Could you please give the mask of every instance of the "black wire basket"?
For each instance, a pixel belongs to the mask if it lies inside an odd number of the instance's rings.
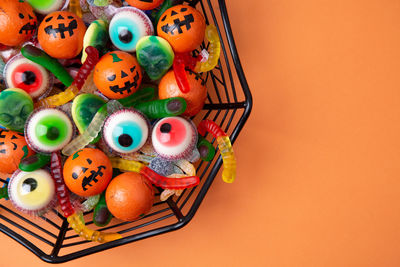
[[[100,228],[94,225],[92,219],[92,212],[85,213],[84,217],[87,225],[96,230],[113,231],[122,234],[123,238],[109,243],[101,244],[84,240],[75,233],[68,225],[67,221],[57,210],[53,210],[44,216],[36,218],[20,213],[13,208],[8,201],[2,201],[0,205],[0,231],[17,241],[44,261],[51,263],[61,263],[105,250],[164,233],[179,229],[187,224],[193,218],[222,164],[222,158],[217,154],[211,162],[201,162],[196,165],[201,182],[197,187],[187,189],[178,197],[171,197],[166,201],[159,201],[160,191],[156,196],[156,200],[152,209],[146,216],[131,222],[122,222],[114,219],[110,225]],[[221,40],[221,57],[218,66],[211,72],[204,74],[208,90],[208,99],[203,109],[194,119],[195,123],[207,117],[217,122],[234,143],[250,114],[252,107],[252,97],[238,55],[231,29],[225,1],[221,0],[216,1],[206,0],[185,1],[199,10],[204,14],[207,24],[216,24]],[[215,138],[207,137],[216,146]],[[0,179],[3,184],[8,182]]]

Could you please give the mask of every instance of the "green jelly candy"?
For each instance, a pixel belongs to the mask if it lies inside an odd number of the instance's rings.
[[[171,46],[166,40],[160,37],[156,36],[145,36],[140,39],[137,44],[136,49],[136,53],[139,64],[143,67],[146,73],[147,73],[151,80],[158,80],[169,70],[173,63],[174,57],[174,53]]]
[[[210,161],[214,158],[215,154],[215,149],[213,145],[206,139],[200,135],[199,134],[198,140],[197,147],[199,151],[201,159],[205,161]]]
[[[155,97],[155,88],[148,86],[143,88],[142,88],[137,91],[131,95],[127,97],[122,99],[118,99],[118,102],[122,104],[123,106],[127,107],[131,107],[135,106],[140,103],[145,102],[152,101]]]
[[[91,46],[95,47],[99,52],[100,56],[105,53],[106,46],[108,41],[108,25],[106,21],[102,20],[94,20],[89,26],[85,34],[83,42],[83,46],[81,62],[85,62],[87,55],[86,50],[85,52],[86,47]]]
[[[42,168],[47,165],[50,161],[51,158],[50,155],[38,154],[36,154],[29,157],[22,159],[19,165],[19,169],[26,172],[31,172]]]
[[[173,116],[177,116],[181,114],[186,110],[187,104],[184,98],[180,97],[169,98],[160,100],[156,100],[142,103],[139,103],[133,107],[140,111],[144,114],[150,119],[156,119],[168,117]]]
[[[4,90],[0,94],[0,124],[8,129],[19,132],[24,132],[24,128],[26,120],[34,108],[33,102],[31,97],[23,90],[14,88]]]
[[[34,9],[37,13],[44,14],[48,14],[55,11],[59,10],[63,9],[62,8],[65,4],[65,0],[27,0],[27,1]]]
[[[107,102],[98,96],[93,94],[81,94],[76,97],[73,102],[71,110],[73,120],[77,126],[78,130],[81,134],[85,131],[93,119],[98,110]],[[100,134],[99,134],[92,143],[96,143],[100,138]]]
[[[96,226],[103,227],[109,224],[113,216],[112,215],[108,209],[107,206],[105,197],[105,193],[103,192],[100,197],[100,199],[94,210],[93,217],[93,222]]]

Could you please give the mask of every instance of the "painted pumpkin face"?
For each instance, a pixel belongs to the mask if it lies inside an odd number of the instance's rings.
[[[164,1],[165,0],[127,0],[125,1],[129,3],[128,4],[134,7],[138,8],[142,10],[151,10],[161,5]]]
[[[65,11],[58,11],[48,14],[39,26],[38,35],[38,40],[44,51],[54,58],[63,59],[75,58],[81,51],[83,47],[83,39],[86,31],[86,27],[83,21],[73,13]]]
[[[111,99],[120,99],[132,95],[139,87],[142,80],[142,70],[135,57],[125,52],[118,51],[108,53],[102,57],[95,67],[94,75],[93,79],[96,86],[102,94]]]
[[[7,173],[12,173],[19,168],[18,166],[22,158],[33,155],[33,151],[29,148],[23,134],[15,132],[8,130],[2,130],[0,133],[0,172]]]
[[[2,0],[0,3],[0,43],[10,46],[15,46],[19,45],[28,40],[32,37],[36,30],[37,26],[37,19],[35,15],[31,6],[23,1],[13,0]]]
[[[112,177],[112,166],[110,161],[106,155],[101,150],[90,148],[85,148],[76,152],[68,158],[64,165],[63,173],[65,182],[68,188],[75,194],[86,197],[99,194],[105,190]]]
[[[180,52],[180,53],[193,51],[203,42],[206,27],[204,18],[200,12],[190,6],[182,5],[177,5],[166,10],[161,17],[157,27],[157,34],[167,40],[173,48],[175,52]]]
[[[193,116],[200,112],[204,105],[205,101],[207,97],[207,89],[204,80],[197,74],[191,71],[185,71],[189,82],[190,87],[190,91],[187,93],[182,93],[177,83],[174,72],[175,71],[171,70],[161,79],[159,86],[159,98],[164,99],[172,97],[181,97],[185,99],[187,103],[187,108],[183,114],[187,116]]]

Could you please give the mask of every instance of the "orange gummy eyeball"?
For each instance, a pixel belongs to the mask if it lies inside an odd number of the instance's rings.
[[[189,82],[190,87],[190,91],[187,93],[183,93],[180,89],[175,78],[174,70],[170,70],[161,80],[159,86],[159,98],[164,99],[172,97],[181,97],[185,99],[187,103],[187,108],[183,115],[189,116],[193,116],[200,112],[204,105],[205,101],[207,97],[207,89],[204,82],[202,78],[195,73],[191,71],[185,71]]]
[[[131,6],[138,8],[142,10],[151,10],[161,5],[164,1],[165,0],[126,0],[127,3]]]
[[[0,43],[5,45],[12,46],[16,46],[21,44],[28,40],[32,37],[36,30],[37,26],[37,20],[36,16],[33,11],[32,7],[27,3],[16,0],[0,0]]]
[[[65,183],[70,190],[77,195],[86,197],[99,194],[105,190],[112,177],[112,166],[109,159],[101,150],[90,148],[85,148],[76,152],[67,159],[64,165],[63,174]]]
[[[131,221],[136,219],[150,211],[154,201],[154,191],[151,185],[146,178],[144,178],[141,174],[130,172],[126,172],[114,178],[110,183],[106,191],[106,201],[108,209],[113,215],[115,217],[121,220],[127,221]]]
[[[206,26],[204,16],[194,8],[186,5],[177,5],[166,10],[162,15],[157,26],[157,34],[167,40],[173,48],[175,52],[180,52],[180,53],[193,51],[195,49],[201,44],[204,38]]]
[[[34,154],[32,150],[28,146],[23,134],[8,130],[2,130],[0,133],[0,172],[5,173],[12,173],[19,168],[18,166],[22,158],[24,157],[30,156]]]
[[[63,59],[68,59],[76,57],[82,50],[83,46],[83,41],[86,30],[86,27],[82,19],[78,17],[73,13],[65,11],[57,11],[52,13],[51,13],[44,18],[39,27],[38,34],[38,39],[40,44],[44,51],[54,58]]]
[[[140,85],[142,80],[142,70],[136,58],[128,53],[120,51],[114,51],[108,53],[102,57],[95,67],[93,79],[96,86],[101,93],[108,98],[113,99],[119,99],[127,97],[136,92]]]

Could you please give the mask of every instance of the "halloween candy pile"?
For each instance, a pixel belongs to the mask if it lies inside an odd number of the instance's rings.
[[[93,221],[98,226],[105,226],[112,220],[132,221],[146,214],[153,206],[155,186],[162,191],[160,198],[163,202],[173,195],[180,195],[184,189],[196,186],[200,182],[193,164],[200,160],[211,161],[216,153],[213,145],[204,137],[208,131],[216,140],[223,160],[223,181],[232,183],[235,177],[236,163],[229,137],[213,121],[205,120],[196,125],[189,119],[202,109],[208,93],[201,73],[210,71],[217,65],[220,54],[220,42],[217,30],[214,25],[206,25],[204,17],[194,8],[179,1],[165,0],[80,0],[0,0],[0,74],[1,78],[0,113],[0,172],[10,177],[8,185],[0,189],[0,197],[11,202],[20,211],[36,216],[42,216],[51,209],[56,209],[67,218],[70,225],[79,235],[88,240],[106,242],[121,238],[119,233],[105,233],[89,229],[85,224],[82,213],[93,210]],[[199,49],[204,41],[207,49]]]

